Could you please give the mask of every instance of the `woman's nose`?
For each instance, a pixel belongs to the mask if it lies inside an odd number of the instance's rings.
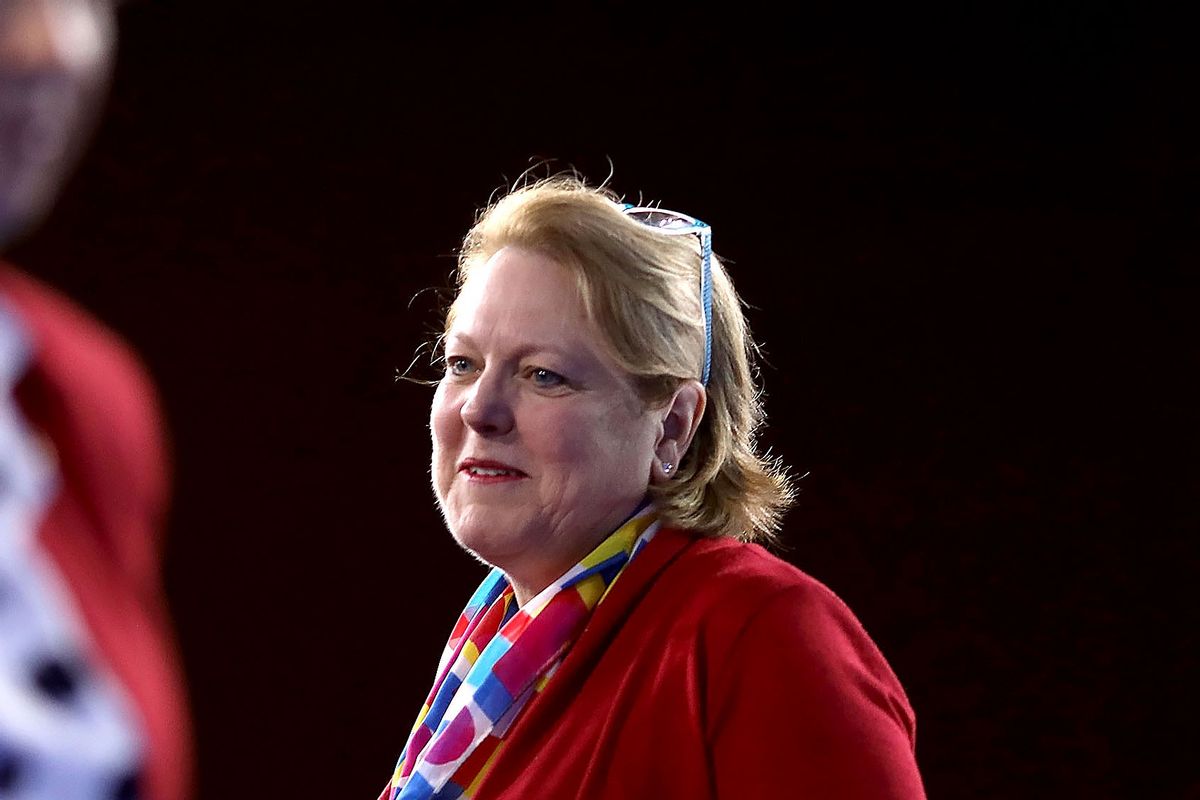
[[[469,395],[461,407],[460,414],[465,424],[477,433],[487,436],[502,436],[511,431],[514,425],[514,415],[506,384],[502,376],[485,370],[472,385]]]

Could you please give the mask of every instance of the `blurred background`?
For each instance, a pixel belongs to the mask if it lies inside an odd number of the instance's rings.
[[[194,704],[201,798],[373,798],[385,782],[425,693],[450,624],[483,573],[445,534],[428,485],[428,389],[394,380],[438,322],[435,288],[448,286],[458,240],[494,191],[548,158],[537,174],[572,167],[634,199],[654,200],[708,221],[766,351],[767,444],[804,477],[781,555],[832,587],[857,613],[905,685],[918,716],[918,755],[931,797],[1200,797],[1194,754],[1196,648],[1196,317],[1200,180],[1194,48],[1178,21],[1106,6],[816,12],[744,3],[704,10],[692,4],[435,5],[145,0],[122,8],[120,54],[109,108],[84,162],[47,224],[9,253],[11,260],[75,297],[135,345],[158,383],[172,434],[175,476],[166,581]]]

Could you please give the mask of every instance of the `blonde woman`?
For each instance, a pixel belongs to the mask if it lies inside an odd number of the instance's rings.
[[[763,419],[752,359],[754,348],[731,280],[711,251],[712,230],[696,219],[659,209],[629,207],[573,178],[556,178],[517,190],[487,208],[464,241],[457,290],[441,339],[444,370],[431,406],[432,472],[435,493],[451,536],[492,569],[457,620],[427,698],[382,798],[923,798],[913,752],[915,719],[899,682],[853,615],[828,589],[754,543],[772,538],[791,496],[785,471],[756,450],[755,434]]]

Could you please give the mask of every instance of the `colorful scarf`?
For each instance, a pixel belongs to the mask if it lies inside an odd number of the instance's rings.
[[[658,531],[656,510],[648,503],[569,571],[519,609],[508,581],[499,569],[493,569],[472,596],[455,624],[440,662],[436,679],[381,800],[444,800],[473,797],[500,748],[506,734],[529,700],[543,689],[624,567]]]

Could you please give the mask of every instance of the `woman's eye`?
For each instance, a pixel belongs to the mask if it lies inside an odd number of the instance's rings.
[[[564,377],[552,371],[542,368],[533,368],[530,373],[530,377],[534,384],[541,388],[552,388],[564,385],[567,381]]]
[[[472,362],[468,358],[457,356],[448,356],[445,360],[446,373],[449,375],[460,376],[468,374],[473,368]]]

